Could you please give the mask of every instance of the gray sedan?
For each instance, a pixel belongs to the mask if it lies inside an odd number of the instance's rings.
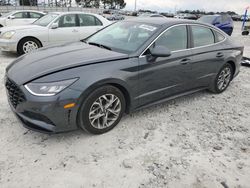
[[[74,130],[80,128],[94,134],[101,134],[109,131],[115,127],[121,119],[124,112],[128,113],[148,106],[202,90],[207,89],[215,93],[221,93],[225,91],[234,77],[238,75],[243,51],[243,46],[237,44],[228,36],[213,26],[192,21],[156,18],[144,18],[119,22],[107,27],[86,39],[80,42],[42,48],[30,54],[22,56],[9,65],[6,70],[6,79],[5,83],[11,108],[27,128],[47,133],[54,133]]]

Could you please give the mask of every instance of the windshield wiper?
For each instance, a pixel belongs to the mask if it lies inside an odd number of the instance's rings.
[[[90,45],[98,46],[98,47],[106,49],[111,51],[113,50],[109,47],[98,43],[92,42],[87,43]]]

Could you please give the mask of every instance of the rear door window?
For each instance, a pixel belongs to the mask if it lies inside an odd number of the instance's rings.
[[[42,17],[44,15],[39,13],[33,12],[28,13],[30,14],[30,18],[37,19]]]
[[[79,22],[79,23],[81,27],[84,26],[99,26],[103,25],[101,21],[94,16],[86,14],[78,14]]]
[[[199,26],[191,26],[192,30],[193,38],[193,44],[194,46],[192,47],[198,47],[214,44],[215,42],[215,38],[213,33],[211,29],[205,27]]]

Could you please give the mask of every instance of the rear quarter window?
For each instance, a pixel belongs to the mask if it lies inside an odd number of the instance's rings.
[[[220,42],[224,40],[225,38],[225,36],[220,33],[216,31],[214,31],[215,34],[217,39],[216,42]]]

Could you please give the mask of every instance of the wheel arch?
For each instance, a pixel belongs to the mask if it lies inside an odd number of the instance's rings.
[[[105,79],[96,82],[92,84],[82,93],[80,103],[81,105],[85,99],[96,89],[103,86],[108,85],[110,85],[119,89],[123,94],[125,98],[126,104],[125,112],[128,113],[130,112],[131,106],[131,91],[129,87],[126,83],[125,81],[118,79]]]
[[[236,68],[235,62],[232,60],[228,60],[226,63],[230,64],[232,66],[233,70],[233,76],[235,74]]]
[[[32,36],[27,36],[23,37],[18,41],[17,46],[17,50],[18,52],[18,48],[21,41],[25,39],[31,39],[29,38],[37,40],[42,48],[43,46],[43,45],[41,41],[36,37]]]

